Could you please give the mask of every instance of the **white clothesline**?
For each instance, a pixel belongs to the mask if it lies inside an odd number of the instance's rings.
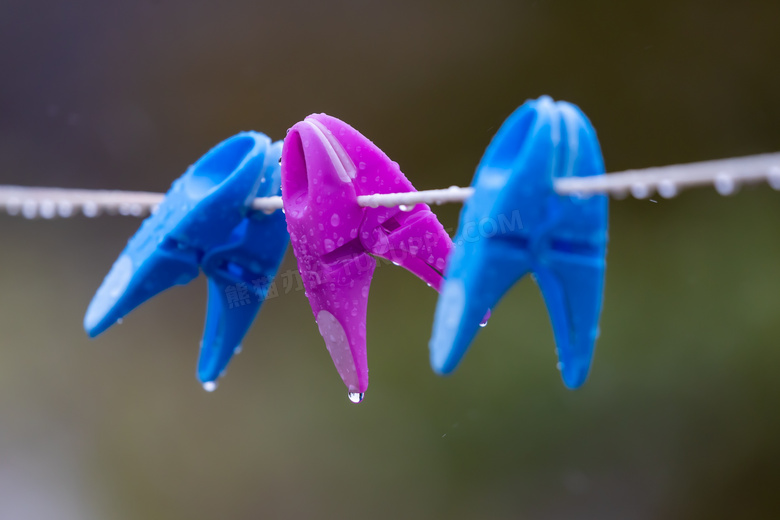
[[[780,190],[780,152],[743,157],[626,171],[590,177],[576,177],[557,179],[554,184],[555,190],[563,195],[604,193],[617,198],[624,198],[629,194],[639,199],[649,198],[655,191],[663,198],[675,197],[683,188],[711,185],[722,195],[733,194],[740,184],[766,181],[774,190]],[[0,186],[0,208],[10,215],[31,218],[66,218],[82,214],[88,217],[103,215],[147,216],[162,200],[164,195],[160,193],[9,186]],[[365,195],[358,197],[358,204],[363,207],[411,207],[419,203],[433,204],[462,203],[473,194],[474,188],[454,187],[414,192]],[[282,197],[275,196],[254,199],[253,209],[270,213],[282,208]]]

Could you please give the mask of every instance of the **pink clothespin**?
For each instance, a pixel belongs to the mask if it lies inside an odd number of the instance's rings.
[[[367,302],[375,261],[370,255],[377,255],[405,268],[439,291],[447,258],[453,247],[452,241],[428,206],[420,203],[411,208],[363,208],[358,205],[357,196],[362,195],[416,191],[397,165],[370,141],[346,123],[325,114],[315,114],[294,125],[285,138],[282,156],[282,190],[288,229],[301,276],[317,323],[333,361],[354,402],[360,402],[368,385],[368,372],[366,350],[366,324]]]

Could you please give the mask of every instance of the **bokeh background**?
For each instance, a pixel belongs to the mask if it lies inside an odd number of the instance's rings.
[[[611,206],[611,241],[601,336],[590,381],[579,391],[566,391],[556,370],[552,334],[540,293],[529,279],[517,285],[501,303],[455,375],[440,379],[429,369],[427,347],[436,295],[407,271],[384,266],[375,273],[368,322],[371,386],[362,405],[352,405],[326,351],[303,293],[293,291],[268,302],[216,393],[205,393],[193,376],[205,307],[205,280],[165,292],[96,340],[88,340],[80,325],[87,303],[139,221],[121,217],[36,222],[0,215],[0,519],[202,519],[309,518],[658,519],[777,518],[780,514],[780,381],[780,194],[756,185],[726,199],[705,188],[672,199],[614,201]],[[661,0],[650,2],[519,0],[477,2],[401,0],[284,1],[82,0],[76,2],[0,0],[0,184],[162,191],[209,147],[240,130],[257,129],[277,138],[308,113],[324,111],[346,120],[382,147],[420,189],[467,184],[486,145],[505,117],[526,99],[544,94],[576,103],[589,115],[599,133],[609,171],[780,150],[780,4],[776,0],[736,2]],[[458,206],[435,208],[446,228],[457,226]],[[281,271],[296,269],[290,250]]]

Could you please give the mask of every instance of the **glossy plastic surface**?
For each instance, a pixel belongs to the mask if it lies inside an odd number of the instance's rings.
[[[321,334],[342,380],[351,393],[364,393],[368,385],[368,373],[366,347],[366,317],[369,289],[376,262],[371,255],[382,257],[408,270],[436,289],[440,289],[447,257],[452,249],[452,241],[427,205],[418,204],[410,208],[362,208],[356,200],[359,195],[416,191],[397,165],[370,141],[346,123],[324,114],[315,114],[293,126],[286,137],[282,158],[282,181],[284,205],[291,241],[306,292]]]
[[[288,244],[284,218],[281,210],[269,215],[250,210],[254,197],[279,195],[281,182],[278,161],[281,154],[281,142],[273,143],[265,135],[255,132],[244,132],[225,140],[208,152],[175,181],[154,214],[145,220],[112,267],[90,304],[84,319],[84,328],[91,337],[97,336],[144,302],[170,287],[189,283],[202,269],[209,281],[209,290],[206,323],[198,368],[199,379],[204,382],[215,381],[224,370],[259,311]]]
[[[543,294],[553,328],[562,376],[567,387],[576,388],[583,384],[590,369],[602,303],[607,237],[608,199],[605,195],[579,196],[560,196],[553,191],[553,179],[574,176],[578,177],[604,174],[604,166],[595,130],[577,107],[565,102],[555,102],[547,96],[528,101],[510,116],[493,138],[478,167],[473,183],[475,194],[464,204],[455,241],[456,247],[448,263],[445,284],[438,301],[430,346],[431,363],[436,372],[446,375],[455,369],[478,331],[482,316],[526,273],[532,273]]]

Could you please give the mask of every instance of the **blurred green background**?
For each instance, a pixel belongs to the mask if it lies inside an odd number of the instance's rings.
[[[557,373],[552,335],[540,293],[529,279],[517,285],[500,304],[454,376],[440,379],[428,367],[427,346],[436,294],[401,268],[378,268],[371,294],[368,325],[371,386],[361,406],[350,404],[301,291],[269,300],[216,393],[205,393],[193,376],[205,307],[205,280],[161,294],[97,340],[88,340],[80,325],[88,302],[139,221],[120,217],[32,222],[0,215],[0,519],[207,519],[304,518],[663,519],[777,518],[780,514],[780,382],[780,197],[766,186],[755,186],[726,199],[705,188],[670,199],[614,201],[602,332],[590,380],[580,391],[565,390]],[[0,0],[0,184],[162,191],[211,145],[241,130],[256,129],[282,139],[287,128],[311,112],[327,112],[351,123],[394,158],[419,189],[468,184],[482,152],[505,117],[527,98],[547,94],[576,103],[589,115],[600,135],[608,171],[780,150],[780,3],[775,0],[738,2],[670,1],[375,1],[302,2],[142,0],[137,2]],[[458,206],[435,208],[446,228],[457,226]],[[290,250],[281,270],[296,269]]]

